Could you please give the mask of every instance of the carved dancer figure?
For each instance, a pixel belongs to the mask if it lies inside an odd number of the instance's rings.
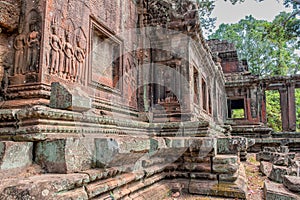
[[[15,39],[14,43],[14,47],[16,51],[15,50],[14,67],[14,75],[21,74],[25,73],[24,66],[25,66],[24,59],[24,55],[26,43],[26,36],[23,34],[21,29],[19,29],[19,34]]]
[[[30,25],[30,31],[27,43],[28,45],[28,57],[29,71],[32,72],[38,72],[38,54],[40,46],[40,35],[38,31],[36,29],[36,23],[35,25],[34,23]]]
[[[66,78],[68,79],[72,79],[73,75],[73,70],[74,72],[73,66],[74,68],[73,62],[73,58],[74,52],[72,44],[70,42],[71,38],[69,33],[67,33],[66,36],[66,42],[64,46],[65,60],[65,68]]]
[[[75,81],[79,81],[77,82],[82,83],[84,79],[84,68],[85,52],[82,46],[82,44],[79,37],[77,37],[76,40],[77,46],[75,50],[74,55],[76,59],[75,68],[75,73],[74,71],[75,77]]]
[[[50,44],[51,48],[50,55],[50,73],[52,73],[56,74],[60,72],[59,69],[59,64],[60,64],[59,60],[63,58],[60,58],[60,54],[62,47],[61,41],[59,37],[58,36],[58,27],[55,25],[53,25],[52,30],[53,28],[53,33],[50,38]]]

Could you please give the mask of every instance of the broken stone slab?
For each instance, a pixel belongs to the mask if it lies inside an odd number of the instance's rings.
[[[290,176],[286,175],[285,177],[284,175],[283,182],[284,186],[290,190],[290,191],[297,192],[299,193],[300,191],[300,177],[294,176]]]
[[[35,154],[36,162],[44,168],[47,172],[52,173],[66,173],[79,172],[85,170],[90,169],[94,166],[95,162],[95,146],[93,138],[69,138],[65,139],[60,139],[49,141],[38,142],[36,148]]]
[[[72,90],[67,88],[67,87],[62,85],[61,83],[55,82],[51,84],[51,88],[50,105],[51,108],[64,109],[75,111],[86,111],[92,108],[92,101],[88,94],[87,94],[83,91],[77,88]]]
[[[33,159],[32,153],[33,143],[31,142],[13,142],[8,141],[4,142],[0,142],[0,170],[7,170],[26,167],[32,164],[32,157]]]
[[[0,184],[0,199],[57,199],[56,194],[60,192],[65,191],[71,190],[84,185],[90,182],[89,178],[87,174],[82,174],[76,173],[78,174],[52,174],[38,175],[16,181],[8,186],[5,186],[3,189]]]
[[[145,137],[128,137],[124,136],[124,137],[97,138],[95,139],[96,151],[96,165],[99,167],[114,167],[127,165],[138,166],[142,167],[142,161],[143,161],[142,157],[147,155],[149,151],[150,147],[150,142],[149,138]]]
[[[289,174],[289,170],[288,168],[283,166],[279,166],[273,165],[272,168],[271,172],[268,178],[273,181],[278,182],[276,183],[281,183],[283,182],[283,178],[284,176]]]
[[[300,198],[300,196],[294,193],[293,193],[284,187],[283,184],[277,183],[267,180],[264,183],[264,199],[271,200],[299,200]]]
[[[272,166],[273,164],[269,162],[261,161],[260,164],[260,171],[265,175],[266,175],[268,178],[272,170]]]

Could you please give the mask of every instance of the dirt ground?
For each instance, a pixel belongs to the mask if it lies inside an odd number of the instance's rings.
[[[263,199],[263,184],[266,177],[262,175],[259,171],[259,167],[260,163],[256,161],[255,156],[255,154],[248,154],[247,157],[247,161],[242,163],[244,164],[247,177],[248,191],[248,200],[259,200]],[[165,200],[225,200],[229,198],[221,198],[202,196],[183,194],[170,194],[169,196],[164,199]],[[179,197],[172,197],[172,195],[176,195]]]

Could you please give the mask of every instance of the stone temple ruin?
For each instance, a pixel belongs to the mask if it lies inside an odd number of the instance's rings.
[[[31,1],[18,0],[5,0],[0,2],[0,55],[1,77],[0,138],[0,199],[163,199],[171,192],[178,191],[185,194],[247,199],[247,181],[242,161],[246,159],[247,152],[259,153],[257,159],[261,161],[261,171],[270,178],[265,182],[264,193],[266,199],[299,199],[299,166],[297,154],[300,150],[300,134],[296,133],[295,88],[300,88],[300,76],[260,78],[248,72],[247,62],[239,60],[234,46],[224,41],[213,40],[207,41],[203,38],[197,12],[197,5],[189,0],[38,0]],[[282,115],[283,133],[275,133],[267,126],[265,90],[279,90]],[[243,117],[235,118],[233,114],[235,109],[243,109]]]

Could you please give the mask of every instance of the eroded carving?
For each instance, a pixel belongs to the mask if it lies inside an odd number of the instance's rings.
[[[84,34],[84,33],[81,28],[80,28],[76,36],[76,45],[74,53],[75,61],[75,73],[74,71],[75,77],[75,81],[80,82],[78,83],[83,83],[84,79],[85,71],[85,60],[86,54],[85,56],[86,48],[85,50],[86,38]]]
[[[55,74],[61,73],[59,65],[60,63],[60,59],[62,59],[61,54],[62,44],[61,40],[58,35],[59,28],[57,22],[55,18],[54,20],[51,27],[53,32],[52,33],[50,37],[50,45],[51,47],[49,59],[50,59],[49,65],[50,63],[50,73]]]
[[[15,75],[18,74],[24,74],[25,72],[25,66],[24,59],[26,43],[26,36],[22,33],[22,29],[20,27],[18,31],[19,33],[19,34],[15,39],[14,43],[15,53],[14,70]]]
[[[27,57],[28,61],[28,69],[26,69],[30,72],[38,72],[39,66],[39,57],[40,43],[40,39],[41,37],[39,32],[38,31],[38,21],[39,21],[37,12],[34,10],[32,10],[30,16],[31,16],[29,26],[30,33],[29,33],[27,42],[28,48],[28,53]]]

